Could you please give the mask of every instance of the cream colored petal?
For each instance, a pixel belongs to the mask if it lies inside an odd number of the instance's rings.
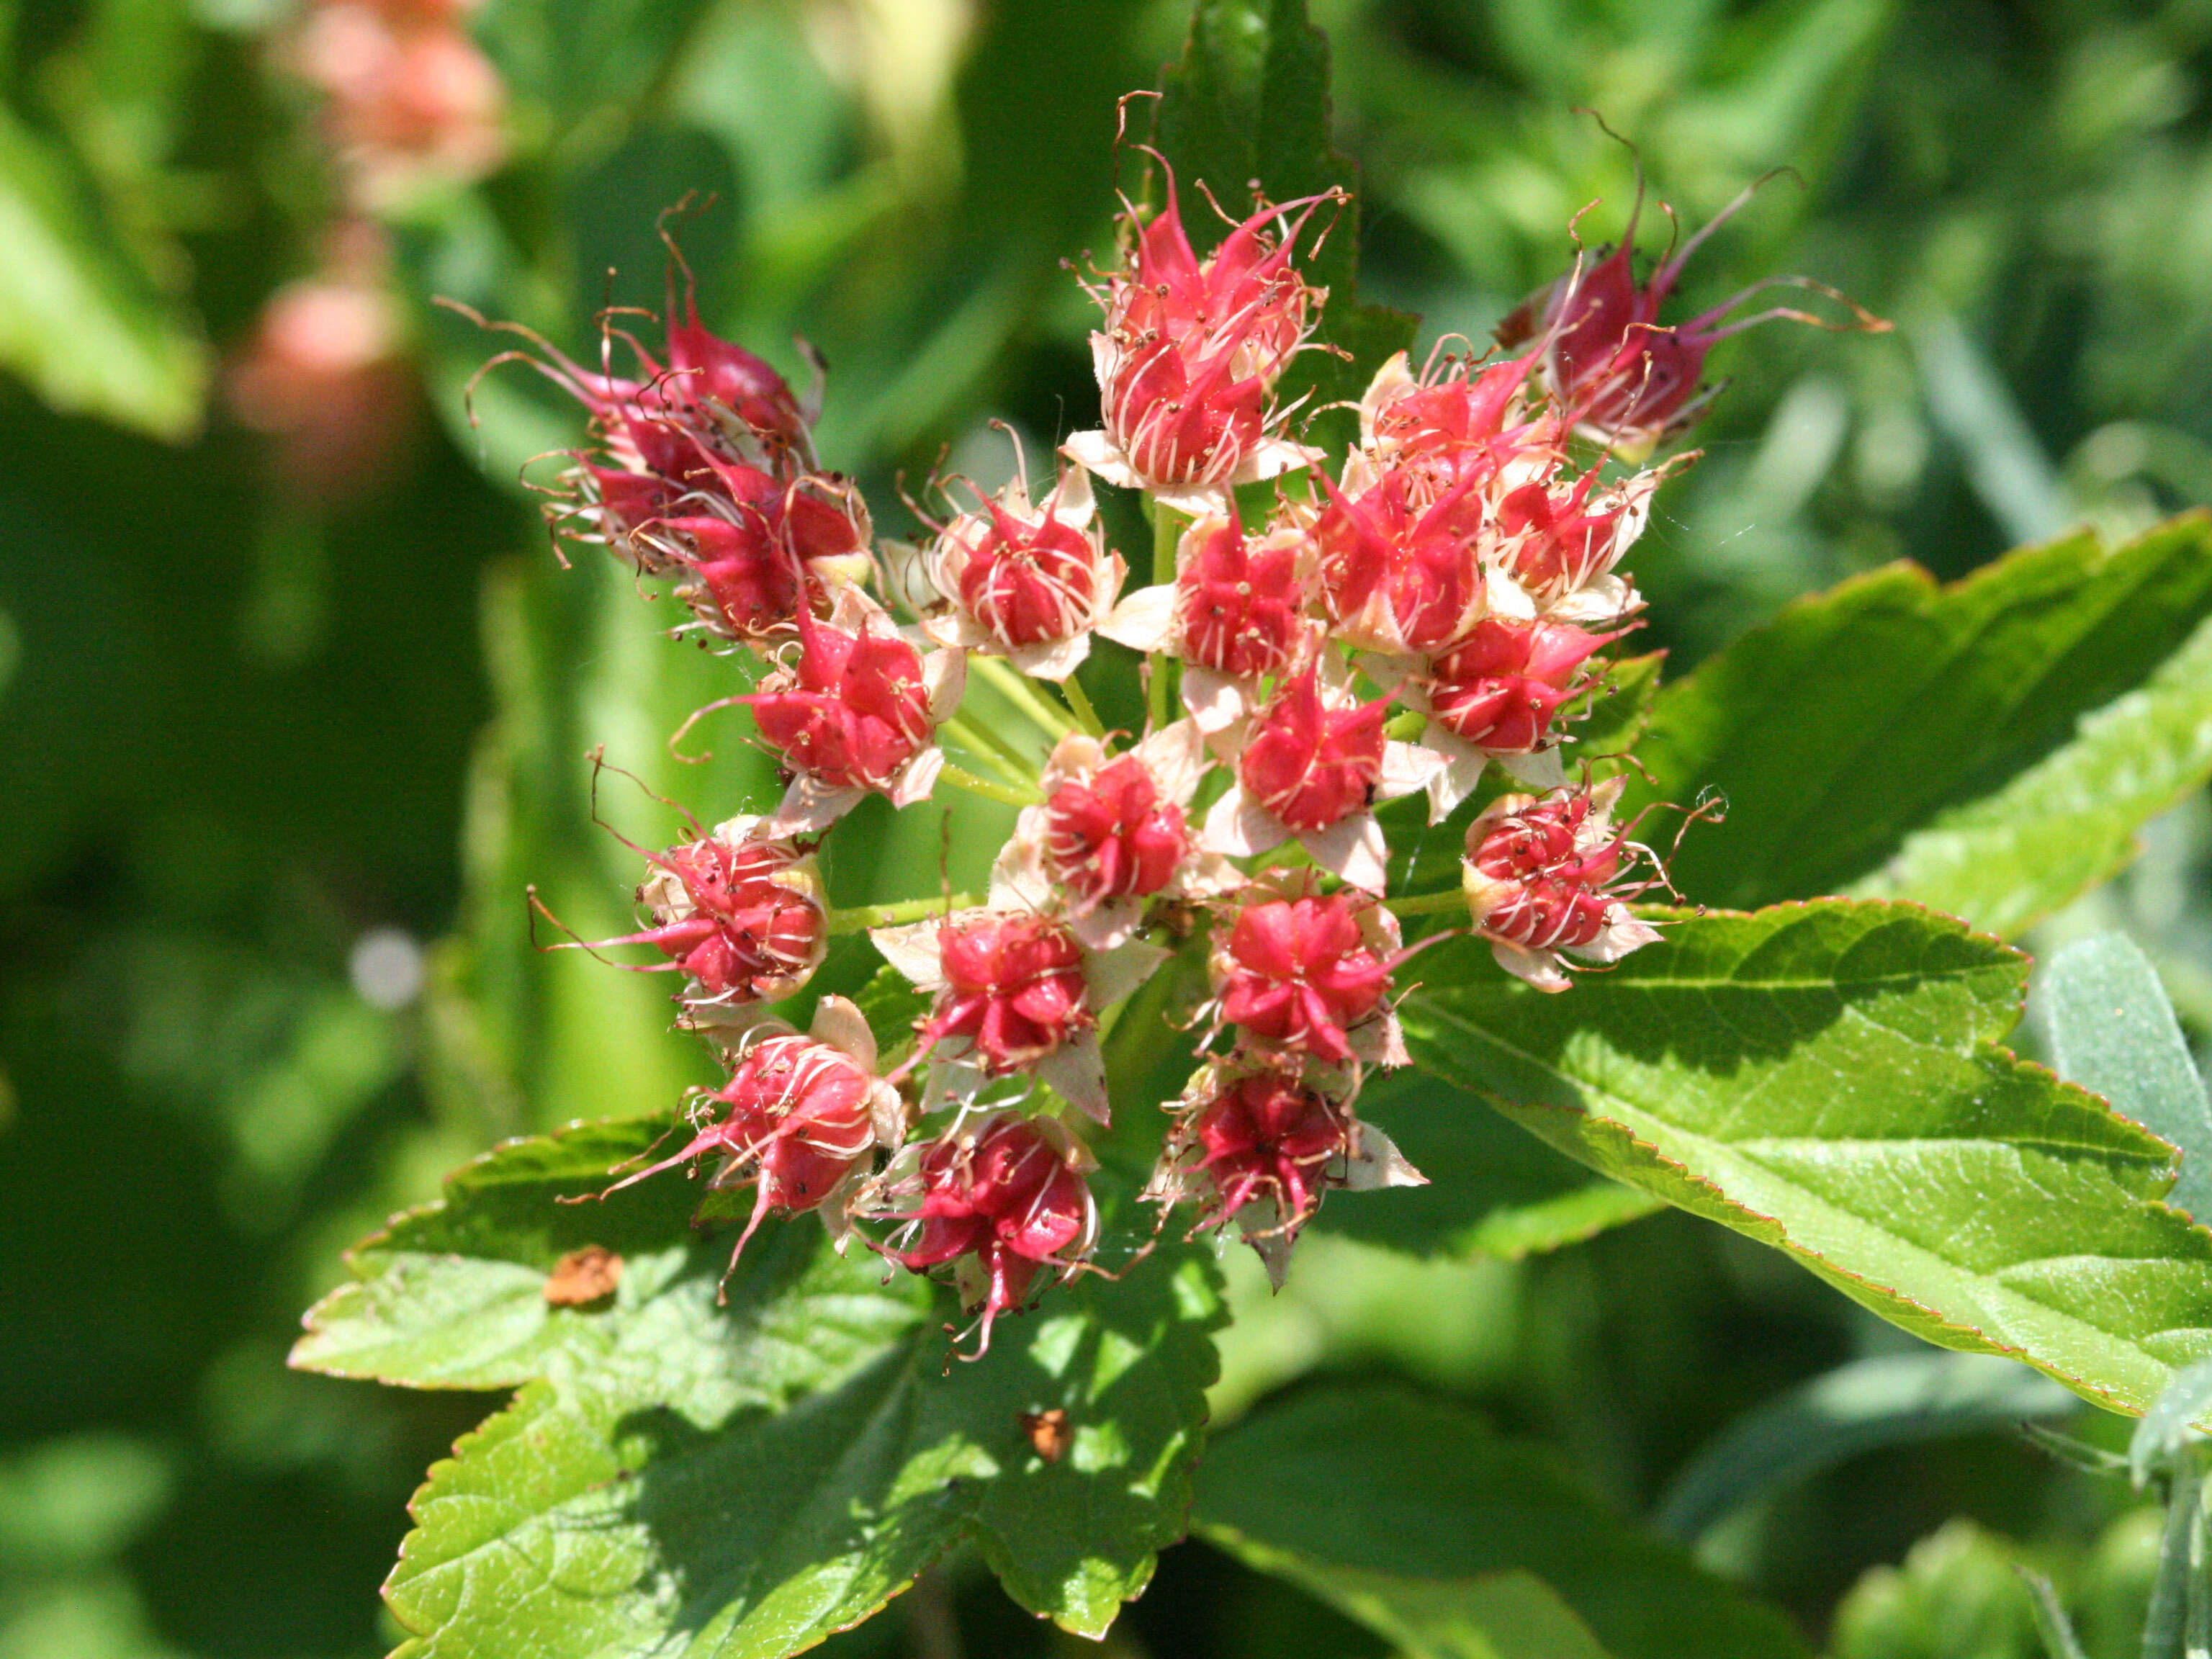
[[[1091,635],[1087,630],[1062,641],[1014,648],[1005,653],[1011,663],[1024,675],[1056,683],[1064,682],[1087,658],[1091,649]]]
[[[941,724],[957,713],[964,695],[967,673],[966,653],[960,649],[948,648],[926,653],[921,661],[922,683],[933,725]]]
[[[1346,1190],[1360,1191],[1429,1184],[1428,1179],[1407,1161],[1388,1136],[1374,1125],[1363,1122],[1359,1127],[1359,1155],[1346,1160],[1343,1178]]]
[[[1231,486],[1227,483],[1194,483],[1150,488],[1155,504],[1191,518],[1225,512],[1231,498]],[[1239,477],[1237,482],[1251,482]]]
[[[872,1031],[855,1003],[842,996],[825,994],[818,1001],[808,1032],[813,1038],[842,1050],[871,1073],[875,1071],[878,1060],[878,1048]]]
[[[1585,945],[1566,947],[1576,957],[1598,963],[1614,963],[1641,946],[1658,941],[1662,936],[1656,927],[1633,916],[1622,903],[1609,907],[1606,926],[1596,939]]]
[[[1208,738],[1227,732],[1247,714],[1251,699],[1242,683],[1212,670],[1194,665],[1185,665],[1180,693],[1196,729]]]
[[[1386,890],[1388,846],[1381,824],[1371,813],[1353,814],[1316,834],[1302,836],[1298,839],[1317,864],[1339,876],[1348,884],[1379,896]]]
[[[1492,940],[1492,954],[1501,967],[1540,991],[1559,993],[1571,989],[1571,981],[1559,966],[1554,955],[1548,951],[1537,951],[1503,941]]]
[[[1095,501],[1089,473],[1080,467],[1062,471],[1056,484],[1041,505],[1042,511],[1056,520],[1079,530],[1087,526],[1095,514]]]
[[[915,754],[896,774],[887,793],[892,806],[901,809],[929,798],[945,763],[943,752],[934,743]]]
[[[1178,805],[1188,805],[1211,763],[1201,730],[1194,720],[1186,719],[1174,721],[1143,738],[1133,750],[1152,776],[1162,798]]]
[[[1092,430],[1075,434],[1061,445],[1060,453],[1087,471],[1118,487],[1141,490],[1145,484],[1104,430]]]
[[[1394,740],[1386,742],[1380,775],[1376,785],[1376,797],[1386,800],[1425,789],[1433,774],[1447,764],[1446,757],[1435,749]]]
[[[1144,901],[1135,897],[1121,897],[1100,904],[1081,916],[1072,918],[1068,926],[1079,941],[1086,950],[1096,952],[1109,951],[1126,942],[1142,922],[1145,911]]]
[[[1202,849],[1234,857],[1249,857],[1267,852],[1291,838],[1291,832],[1270,813],[1247,797],[1241,783],[1233,783],[1208,811],[1199,841]]]
[[[1500,768],[1518,781],[1534,789],[1548,790],[1564,787],[1566,781],[1560,750],[1555,746],[1527,754],[1501,754],[1494,757]]]
[[[1106,951],[1086,954],[1085,975],[1088,987],[1087,1004],[1093,1011],[1103,1012],[1132,993],[1174,952],[1145,941],[1129,939]]]
[[[1160,584],[1138,589],[1121,599],[1097,626],[1097,632],[1133,650],[1146,653],[1164,649],[1173,627],[1176,589],[1173,584]]]
[[[922,992],[934,992],[944,987],[938,937],[945,921],[933,917],[923,921],[870,930],[869,938],[887,962]],[[980,912],[954,912],[955,919]]]
[[[788,837],[825,830],[865,799],[867,792],[859,788],[829,788],[810,775],[799,774],[793,780],[778,809],[765,822],[766,833],[775,837]]]
[[[1263,439],[1253,447],[1231,477],[1232,483],[1242,484],[1267,480],[1318,463],[1326,459],[1324,452],[1281,438]]]
[[[1429,803],[1429,821],[1431,825],[1443,822],[1477,786],[1488,757],[1448,731],[1432,725],[1424,734],[1421,742],[1441,757],[1443,763],[1432,772],[1426,784]]]
[[[1035,1068],[1037,1077],[1081,1112],[1103,1126],[1111,1121],[1103,1059],[1095,1033],[1086,1032],[1039,1060]]]

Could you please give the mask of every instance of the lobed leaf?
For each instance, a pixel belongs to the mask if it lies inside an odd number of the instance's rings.
[[[2143,1411],[2181,1367],[2212,1350],[2212,1236],[2163,1201],[2172,1183],[2172,1149],[2088,1094],[1996,1046],[2017,1020],[2026,958],[1954,921],[1912,906],[1832,900],[1739,915],[1667,916],[1665,939],[1550,998],[1474,963],[1466,946],[1403,1011],[1418,1063],[1460,1086],[1480,1092],[1543,1139],[1605,1174],[1781,1249],[1886,1318],[1944,1347],[2012,1354],[2113,1409]]]
[[[1417,1656],[1524,1659],[1778,1659],[1807,1651],[1786,1620],[1697,1569],[1682,1553],[1618,1519],[1546,1448],[1497,1438],[1465,1412],[1390,1388],[1316,1389],[1261,1411],[1216,1439],[1199,1477],[1194,1530],[1259,1570],[1289,1578]]]
[[[2057,908],[2126,860],[2130,831],[2212,774],[2212,633],[2198,634],[2212,614],[2212,519],[2198,513],[2110,550],[2087,532],[2018,551],[1948,587],[1909,564],[1888,567],[1793,606],[1662,692],[1638,756],[1654,776],[1633,798],[1686,802],[1710,788],[1727,796],[1728,822],[1689,836],[1672,864],[1680,890],[1704,903],[1745,907],[1844,890],[1925,901],[2009,933]]]
[[[1054,1291],[1032,1314],[1003,1320],[984,1359],[957,1364],[942,1322],[950,1298],[872,1258],[841,1259],[811,1218],[764,1229],[715,1303],[725,1246],[684,1237],[695,1188],[672,1173],[591,1205],[553,1201],[604,1186],[611,1166],[649,1147],[666,1121],[589,1125],[501,1147],[453,1177],[443,1203],[399,1219],[351,1259],[360,1278],[314,1309],[293,1362],[309,1370],[424,1387],[522,1387],[515,1401],[433,1469],[386,1595],[420,1656],[630,1650],[782,1656],[868,1615],[953,1544],[971,1540],[1018,1601],[1094,1637],[1149,1579],[1154,1551],[1181,1536],[1214,1361],[1209,1331],[1220,1317],[1216,1277],[1202,1252],[1171,1246],[1117,1283],[1094,1276]],[[544,1278],[564,1255],[589,1243],[623,1256],[620,1284],[603,1307],[550,1306]],[[1057,1462],[1035,1449],[1023,1416],[1057,1408],[1067,1413],[1073,1438]]]

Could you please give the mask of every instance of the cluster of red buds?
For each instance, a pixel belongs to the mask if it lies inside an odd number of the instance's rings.
[[[1200,258],[1167,180],[1166,206],[1146,222],[1129,210],[1121,264],[1092,289],[1106,314],[1094,343],[1104,422],[1065,443],[1060,475],[1036,497],[1024,467],[995,495],[969,484],[919,546],[873,549],[858,489],[814,462],[810,410],[764,362],[707,333],[688,304],[657,357],[625,333],[636,374],[587,371],[547,349],[536,362],[590,410],[597,447],[574,458],[555,524],[677,584],[708,635],[759,659],[757,683],[710,706],[744,705],[787,783],[780,805],[649,856],[641,931],[606,944],[652,945],[683,979],[682,1021],[722,1044],[732,1077],[673,1164],[720,1156],[714,1183],[754,1182],[759,1218],[809,1209],[913,1271],[948,1273],[983,1332],[1048,1283],[1092,1267],[1101,1225],[1084,1134],[1128,1105],[1112,1066],[1126,1018],[1147,1053],[1162,1025],[1192,1033],[1198,1070],[1176,1100],[1145,1200],[1196,1208],[1194,1233],[1236,1225],[1279,1282],[1295,1239],[1330,1192],[1423,1180],[1356,1106],[1364,1076],[1407,1061],[1395,1005],[1416,951],[1464,930],[1538,991],[1566,991],[1569,963],[1607,965],[1659,935],[1629,903],[1665,878],[1659,858],[1612,824],[1621,783],[1568,762],[1576,717],[1605,682],[1604,653],[1633,627],[1642,603],[1622,567],[1664,476],[1694,456],[1641,468],[1650,440],[1694,409],[1667,377],[1702,358],[1709,318],[1680,337],[1655,319],[1679,259],[1638,289],[1620,255],[1549,293],[1533,345],[1517,356],[1386,362],[1358,404],[1359,439],[1337,467],[1291,438],[1275,390],[1328,299],[1299,274],[1298,251],[1328,198],[1257,206]],[[907,806],[951,788],[1021,805],[985,894],[832,911],[811,854],[867,793]],[[884,1071],[851,1004],[825,997],[807,1037],[774,1017],[820,963],[831,936],[860,930],[926,1003]],[[1413,796],[1413,819],[1465,823],[1462,891],[1394,894],[1382,804]],[[1105,731],[1079,679],[1097,636],[1142,653],[1143,731]],[[1146,493],[1155,530],[1152,582],[1130,592],[1094,513],[1093,482]],[[961,720],[970,670],[1035,728],[1032,750]],[[1400,916],[1463,916],[1408,950]],[[1525,792],[1474,797],[1492,762]],[[1175,976],[1133,1012],[1132,994],[1162,971]],[[1000,779],[948,762],[940,738]]]

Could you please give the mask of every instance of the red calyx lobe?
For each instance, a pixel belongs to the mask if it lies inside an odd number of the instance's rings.
[[[1024,1068],[1092,1026],[1081,949],[1065,927],[1033,915],[986,915],[942,927],[938,935],[945,987],[923,1033],[923,1047],[945,1037],[969,1037],[988,1074],[1003,1075]]]
[[[959,574],[960,599],[964,609],[1003,644],[1014,648],[1059,641],[1078,632],[1097,608],[1098,567],[1089,539],[1081,531],[1048,514],[1031,522],[1013,515],[997,501],[986,502],[989,526],[971,547]]]
[[[1377,956],[1363,938],[1358,914],[1363,901],[1342,892],[1324,897],[1310,896],[1247,904],[1238,911],[1228,943],[1213,963],[1222,1018],[1267,1042],[1341,1065],[1353,1059],[1348,1031],[1380,1012],[1395,963]]]
[[[1326,1165],[1346,1151],[1350,1127],[1340,1109],[1324,1096],[1280,1073],[1264,1071],[1239,1079],[1199,1110],[1191,1127],[1203,1152],[1200,1164],[1215,1190],[1217,1207],[1202,1226],[1218,1226],[1254,1200],[1273,1199],[1283,1231],[1294,1234],[1317,1206],[1323,1190]]]
[[[1239,763],[1239,781],[1253,798],[1296,833],[1318,832],[1367,807],[1380,780],[1385,746],[1386,701],[1332,709],[1322,701],[1313,666],[1283,684],[1257,718]]]
[[[1499,502],[1496,527],[1506,548],[1505,568],[1528,592],[1542,597],[1572,592],[1611,569],[1618,559],[1627,507],[1591,513],[1586,505],[1596,475],[1587,475],[1563,495],[1555,495],[1540,480],[1509,491]]]
[[[1414,651],[1431,651],[1457,633],[1481,601],[1484,586],[1474,539],[1481,529],[1481,502],[1473,493],[1475,479],[1466,477],[1422,511],[1412,506],[1413,477],[1401,469],[1388,475],[1355,500],[1346,497],[1322,477],[1328,501],[1316,527],[1323,599],[1334,621],[1347,622],[1364,606],[1378,587],[1386,593],[1401,641]]]
[[[771,688],[741,699],[751,706],[762,738],[793,768],[834,788],[883,788],[927,741],[933,730],[919,653],[894,635],[876,634],[866,622],[857,634],[816,622],[803,611],[799,617],[802,645],[796,661],[765,682]]]
[[[894,1254],[908,1268],[918,1272],[973,1254],[986,1275],[985,1331],[994,1315],[1020,1304],[1040,1263],[1066,1263],[1066,1252],[1080,1246],[1091,1227],[1091,1200],[1085,1181],[1041,1131],[1024,1119],[1010,1116],[988,1129],[970,1146],[949,1134],[923,1153],[920,1170],[924,1189],[919,1235],[911,1249]]]
[[[1303,598],[1293,546],[1249,544],[1233,516],[1202,536],[1177,577],[1176,610],[1185,661],[1237,678],[1252,678],[1279,672],[1290,662],[1299,635]]]
[[[653,861],[678,878],[693,908],[690,916],[665,922],[640,936],[676,962],[714,996],[731,996],[740,1001],[758,1000],[761,981],[779,979],[805,966],[821,943],[825,921],[821,908],[812,897],[771,878],[797,860],[797,850],[787,842],[744,842],[734,848],[712,837],[672,848]]]
[[[1433,659],[1427,693],[1432,713],[1443,726],[1467,742],[1497,753],[1528,753],[1543,744],[1557,708],[1572,695],[1579,670],[1587,659],[1617,635],[1597,635],[1568,624],[1487,617]]]
[[[1153,775],[1135,756],[1123,756],[1099,769],[1087,781],[1068,781],[1056,790],[1046,805],[1046,850],[1053,877],[1077,899],[1088,903],[1158,892],[1166,885],[1186,855],[1189,843],[1185,816],[1179,805],[1161,800]]]

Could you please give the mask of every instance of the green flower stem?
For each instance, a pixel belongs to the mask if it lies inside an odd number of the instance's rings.
[[[964,716],[956,716],[942,724],[939,731],[959,744],[973,756],[989,764],[1006,784],[1018,788],[1033,785],[1036,777],[1035,764],[998,734],[986,726],[980,726]]]
[[[1050,699],[1033,690],[1031,684],[1002,659],[971,653],[969,662],[969,672],[981,677],[1054,742],[1078,729],[1076,720],[1066,710],[1054,707]]]
[[[948,763],[939,774],[939,782],[992,800],[1018,806],[1026,806],[1040,803],[1044,797],[1034,787],[1015,787],[992,782]]]
[[[890,903],[833,909],[827,915],[827,932],[833,936],[921,921],[952,910],[972,908],[983,902],[976,896],[963,892]]]
[[[1384,900],[1387,908],[1401,917],[1418,916],[1446,913],[1466,907],[1468,901],[1462,890],[1454,889],[1429,894]]]
[[[1093,738],[1102,738],[1104,734],[1104,729],[1089,699],[1073,674],[1063,683],[1062,690],[1080,728]]]
[[[1176,553],[1182,526],[1177,514],[1156,501],[1151,502],[1154,531],[1152,577],[1155,585],[1172,584],[1176,576]],[[1164,653],[1154,653],[1148,658],[1147,710],[1149,726],[1157,732],[1167,724],[1170,700],[1173,663]]]

